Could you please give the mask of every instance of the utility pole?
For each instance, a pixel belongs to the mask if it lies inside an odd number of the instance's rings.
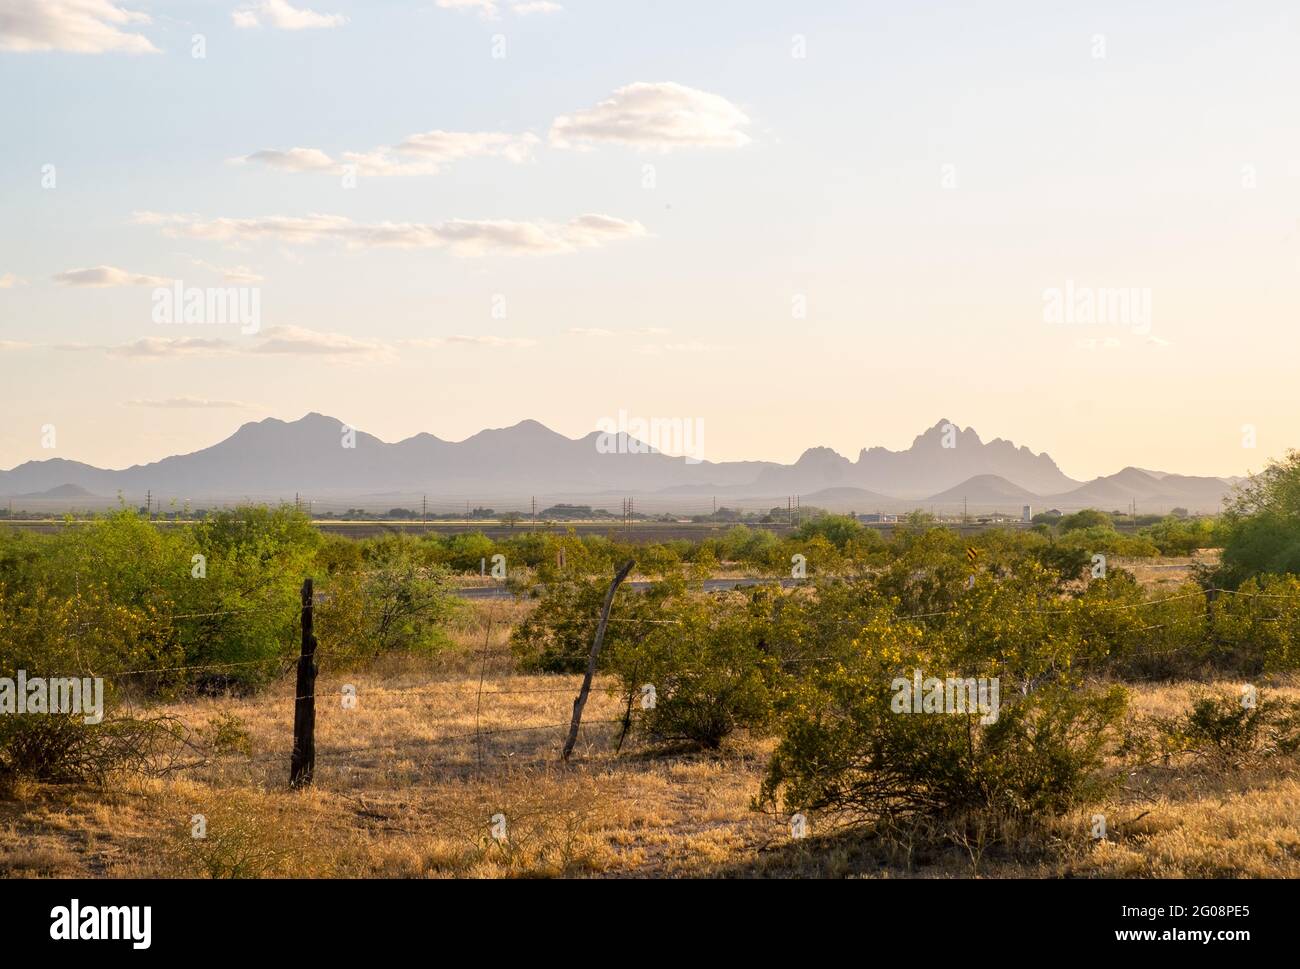
[[[427,494],[422,496],[422,524],[425,531],[427,531]]]
[[[532,496],[532,527],[534,531],[536,528],[536,500],[535,496]]]
[[[151,519],[152,517],[151,507],[152,507],[151,493],[151,489],[147,491],[147,518]]]
[[[963,495],[963,513],[962,524],[966,525],[968,520],[967,515],[967,498]]]

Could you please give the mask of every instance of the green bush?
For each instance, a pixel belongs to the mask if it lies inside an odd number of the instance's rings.
[[[777,663],[763,647],[761,625],[740,601],[728,603],[721,596],[711,600],[697,600],[673,609],[673,622],[654,626],[640,637],[623,637],[610,653],[610,667],[628,698],[638,731],[653,743],[687,743],[714,750],[739,727],[758,733],[768,726],[774,710]],[[639,701],[647,685],[654,689],[654,704],[646,709]]]
[[[582,673],[586,670],[605,595],[612,576],[559,575],[542,587],[537,605],[511,633],[510,646],[520,668],[528,672],[551,673]],[[645,590],[634,590],[623,584],[616,594],[605,633],[599,665],[603,670],[609,658],[623,643],[636,642],[655,628],[655,623],[671,617],[672,607],[686,597],[688,590],[686,579],[679,573],[653,583]]]
[[[891,682],[910,667],[870,660],[858,668],[828,671],[803,687],[783,724],[781,738],[769,764],[759,800],[790,812],[825,812],[840,823],[876,825],[981,816],[1037,820],[1064,812],[1101,792],[1116,779],[1104,767],[1105,754],[1117,743],[1127,700],[1122,688],[1093,692],[1072,689],[1063,680],[1043,685],[1025,695],[1004,693],[996,722],[984,724],[978,712],[930,714],[894,712]]]
[[[447,572],[442,566],[425,565],[422,543],[406,536],[390,535],[363,545],[358,568],[329,576],[316,585],[321,595],[317,635],[324,648],[324,658],[337,669],[393,652],[429,654],[446,647],[450,641],[444,627],[460,605],[450,593]]]
[[[1189,518],[1170,515],[1154,525],[1141,529],[1139,534],[1153,542],[1164,556],[1187,556],[1202,548],[1218,547],[1223,538],[1215,520],[1210,518]]]
[[[1262,672],[1294,672],[1300,670],[1300,576],[1261,576],[1248,579],[1235,590],[1218,593],[1212,615],[1212,631],[1217,658],[1222,666],[1250,674]]]
[[[1062,534],[1078,530],[1099,528],[1100,529],[1113,530],[1113,517],[1107,513],[1094,509],[1085,509],[1080,511],[1061,517],[1057,524],[1059,529]]]
[[[1221,568],[1216,576],[1216,583],[1232,589],[1252,577],[1267,573],[1300,575],[1300,451],[1290,451],[1284,460],[1273,462],[1263,471],[1249,479],[1231,499],[1222,519],[1223,548]]]

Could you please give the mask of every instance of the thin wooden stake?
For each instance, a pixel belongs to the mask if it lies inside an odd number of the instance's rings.
[[[572,719],[568,736],[562,752],[562,760],[567,762],[577,739],[583,710],[588,697],[614,596],[618,587],[630,572],[635,564],[634,560],[628,560],[618,570],[606,593],[590,655],[587,669],[579,695],[574,701]]]

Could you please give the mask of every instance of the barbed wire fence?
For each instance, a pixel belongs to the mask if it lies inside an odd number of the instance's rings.
[[[430,682],[410,687],[365,686],[364,696],[336,688],[322,692],[315,686],[319,660],[332,658],[328,633],[321,647],[315,642],[315,609],[329,593],[317,593],[310,578],[303,582],[298,626],[303,637],[298,657],[279,655],[244,660],[149,666],[105,673],[105,680],[159,674],[223,673],[265,667],[271,680],[283,680],[292,670],[297,672],[297,687],[292,694],[292,723],[287,716],[284,729],[294,737],[286,755],[282,748],[249,756],[274,772],[274,763],[288,760],[290,787],[299,789],[318,781],[316,758],[332,768],[347,767],[343,759],[368,755],[412,753],[420,769],[494,785],[525,767],[607,768],[608,758],[588,756],[593,753],[618,756],[632,720],[632,696],[624,716],[585,718],[576,715],[540,723],[504,724],[484,714],[493,711],[494,698],[529,696],[579,698],[584,677],[578,674],[544,674],[544,680],[519,672],[516,653],[508,644],[494,645],[492,631],[508,627],[492,597],[481,612],[483,637],[481,647],[463,654],[476,662],[473,729],[446,731],[432,737],[404,737],[397,741],[316,745],[316,700],[350,711],[358,702],[391,704],[423,716],[436,716],[439,699],[465,693],[465,675],[451,677],[434,660],[427,671]],[[1220,595],[1256,600],[1300,600],[1299,596],[1213,587],[1135,601],[1090,605],[1096,613],[1126,613],[1163,607],[1170,603],[1200,597],[1211,603]],[[285,611],[284,604],[255,603],[220,609],[176,613],[157,617],[171,623],[246,616],[254,612]],[[605,622],[667,628],[684,624],[682,618],[615,615],[606,614]],[[893,622],[925,622],[959,614],[967,607],[956,606],[888,616]],[[1131,650],[1124,655],[1130,660],[1204,649],[1203,641],[1168,648]],[[843,660],[844,653],[787,655],[781,662],[790,666]],[[583,755],[571,762],[562,758],[566,734],[581,738]],[[1076,607],[1066,602],[1025,609],[1026,613],[1061,614]],[[1124,633],[1137,635],[1174,625],[1178,619],[1125,628]],[[848,619],[831,622],[830,626],[862,627],[859,620]],[[766,820],[784,827],[791,823],[788,818],[771,816]],[[514,742],[523,736],[533,739],[521,751]],[[95,622],[77,622],[78,631],[94,626]],[[702,672],[687,665],[680,672]],[[508,743],[496,748],[492,742],[503,739]],[[610,589],[611,601],[618,581]]]

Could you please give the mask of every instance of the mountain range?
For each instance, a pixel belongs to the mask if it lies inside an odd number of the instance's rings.
[[[692,462],[655,451],[620,433],[613,448],[597,431],[574,440],[529,420],[450,443],[425,432],[392,444],[357,430],[349,443],[344,422],[313,412],[294,422],[270,419],[245,424],[227,439],[201,450],[115,471],[61,458],[27,462],[0,474],[0,496],[60,498],[155,494],[192,499],[291,498],[297,493],[323,497],[471,497],[480,501],[512,499],[520,508],[530,495],[546,495],[550,500],[635,495],[643,511],[712,499],[734,505],[742,501],[784,505],[788,496],[799,495],[801,503],[841,510],[898,510],[915,507],[963,506],[1019,512],[1024,504],[1032,507],[1128,509],[1132,501],[1143,511],[1158,512],[1181,506],[1193,511],[1217,511],[1238,479],[1184,476],[1130,467],[1085,483],[1067,477],[1050,456],[998,438],[985,443],[975,431],[941,419],[900,452],[880,447],[863,448],[855,461],[824,447],[808,448],[793,465],[762,461]]]

